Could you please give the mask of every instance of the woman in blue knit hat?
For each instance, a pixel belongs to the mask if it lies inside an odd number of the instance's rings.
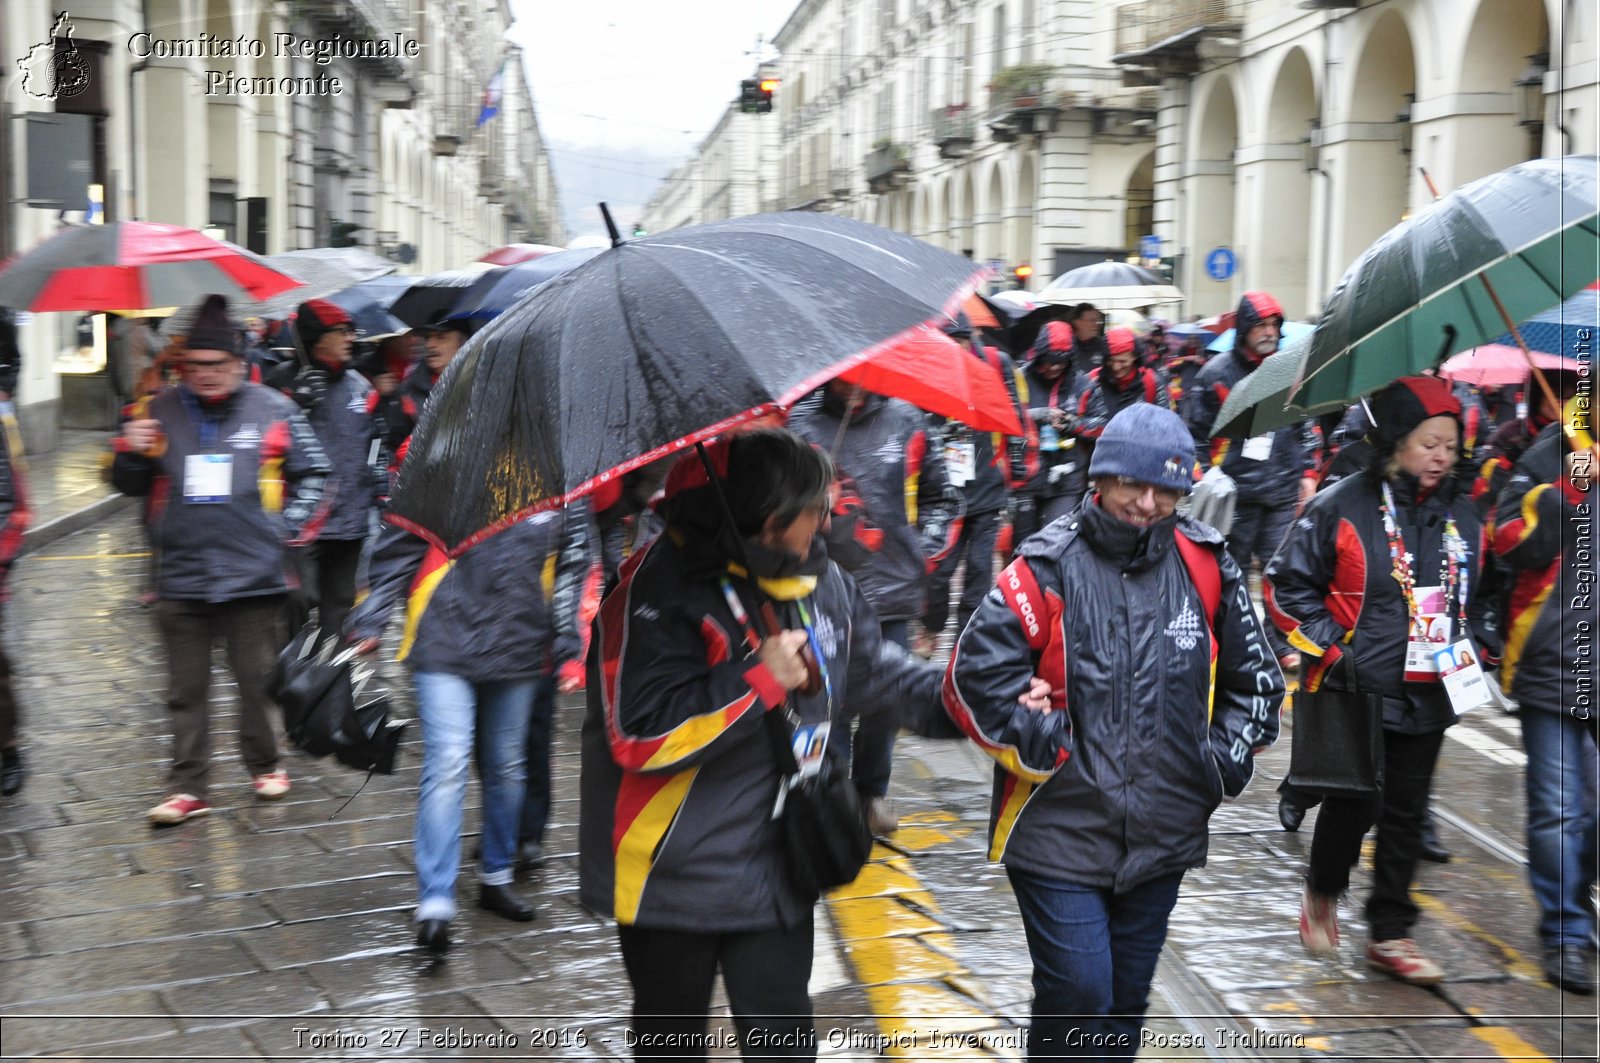
[[[1215,529],[1175,513],[1192,483],[1195,448],[1181,417],[1164,407],[1139,402],[1117,413],[1104,428],[1087,471],[1093,491],[1078,510],[1027,540],[957,641],[946,685],[946,712],[995,761],[989,856],[1005,866],[1020,908],[1035,973],[1029,1058],[1134,1058],[1157,959],[1184,872],[1206,862],[1209,817],[1224,797],[1239,795],[1252,774],[1254,754],[1277,738],[1284,682],[1241,575]],[[1016,700],[1037,675],[1052,688],[1050,707],[1032,710]]]

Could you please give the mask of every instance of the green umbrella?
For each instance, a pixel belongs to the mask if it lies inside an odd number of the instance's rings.
[[[1600,277],[1600,210],[1597,206],[1597,159],[1591,155],[1524,162],[1466,185],[1422,209],[1381,237],[1346,273],[1329,298],[1312,340],[1300,386],[1289,395],[1297,409],[1311,414],[1334,409],[1398,378],[1431,368],[1449,354],[1494,340],[1512,325],[1563,301]]]
[[[1287,405],[1288,394],[1304,363],[1310,346],[1308,335],[1264,359],[1256,369],[1241,380],[1229,393],[1211,429],[1211,436],[1238,439],[1245,439],[1303,419],[1307,416],[1305,412]]]

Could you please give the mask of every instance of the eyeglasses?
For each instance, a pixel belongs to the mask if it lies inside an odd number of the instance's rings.
[[[1143,495],[1146,491],[1150,491],[1158,502],[1174,505],[1181,499],[1183,492],[1172,488],[1165,488],[1127,477],[1118,476],[1106,478],[1108,482],[1120,490],[1135,496]]]
[[[191,371],[200,372],[224,370],[233,364],[233,359],[224,358],[224,359],[212,359],[202,360],[192,359],[186,360],[182,363],[185,368]]]

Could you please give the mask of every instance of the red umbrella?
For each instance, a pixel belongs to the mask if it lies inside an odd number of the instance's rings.
[[[1520,349],[1514,346],[1496,344],[1480,346],[1449,358],[1440,368],[1441,375],[1482,387],[1495,387],[1526,382],[1529,375],[1528,362]],[[1581,365],[1574,359],[1544,352],[1533,352],[1533,363],[1541,370],[1565,370],[1577,372]]]
[[[1023,434],[1016,409],[1003,382],[990,364],[974,356],[936,328],[924,327],[902,334],[876,354],[839,374],[839,378],[874,392],[905,400],[927,411],[953,418],[980,430],[997,431],[1012,435]]]
[[[512,265],[564,250],[557,246],[529,243],[511,243],[495,249],[480,257],[478,261],[503,266]]]
[[[197,231],[174,225],[131,221],[97,225],[79,225],[66,228],[0,266],[0,303],[35,312],[129,310],[184,305],[210,293],[219,293],[233,301],[262,300],[300,286],[302,282],[269,266],[261,257],[235,245],[213,239]]]

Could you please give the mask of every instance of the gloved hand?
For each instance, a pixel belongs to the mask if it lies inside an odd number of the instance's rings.
[[[311,368],[303,371],[294,378],[290,396],[302,409],[309,410],[318,405],[326,395],[329,384],[328,374],[323,369]]]

